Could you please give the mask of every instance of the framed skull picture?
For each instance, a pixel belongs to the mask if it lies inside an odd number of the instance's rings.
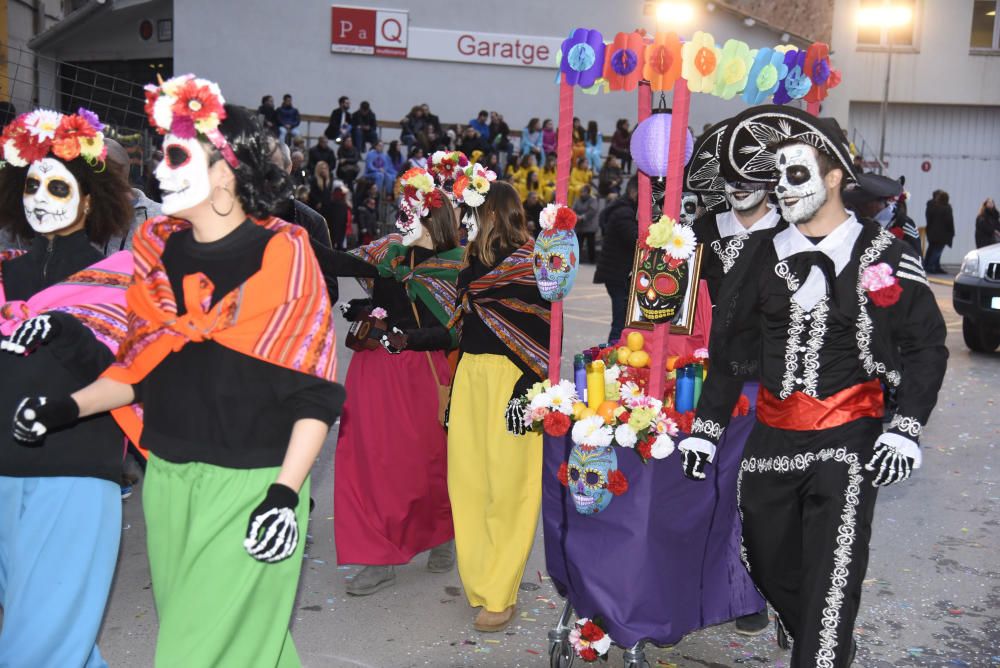
[[[697,244],[687,259],[677,260],[660,248],[651,248],[641,243],[637,247],[634,258],[626,324],[628,328],[651,330],[655,324],[670,322],[670,334],[690,335],[693,330],[703,248],[702,244]]]

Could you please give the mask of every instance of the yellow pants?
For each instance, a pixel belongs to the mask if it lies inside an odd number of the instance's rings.
[[[469,603],[475,607],[484,606],[488,611],[499,612],[516,603],[518,588],[533,544],[541,502],[542,440],[539,434],[516,436],[507,432],[504,413],[514,387],[522,372],[504,356],[464,354],[456,371],[451,402],[448,441],[448,487],[453,511],[458,569]]]

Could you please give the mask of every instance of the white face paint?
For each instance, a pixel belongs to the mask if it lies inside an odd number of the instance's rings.
[[[403,237],[401,241],[403,245],[408,247],[413,245],[423,236],[425,228],[422,223],[416,223],[402,229]]]
[[[467,211],[462,218],[462,224],[467,228],[467,238],[468,242],[474,241],[479,232],[479,226],[477,217],[474,211]]]
[[[805,145],[794,145],[779,148],[776,155],[776,164],[780,177],[778,184],[775,190],[783,217],[789,222],[796,225],[807,223],[826,202],[828,196],[813,147]]]
[[[741,212],[753,210],[764,200],[767,195],[767,187],[757,187],[756,184],[751,188],[744,184],[727,182],[725,185],[725,196],[733,210]]]
[[[70,226],[77,221],[81,199],[81,194],[78,181],[62,162],[53,158],[45,158],[30,165],[26,177],[23,194],[23,206],[28,223],[34,231],[40,234],[52,233]]]
[[[167,134],[163,143],[164,158],[156,168],[154,174],[158,181],[162,195],[162,212],[167,215],[174,215],[191,209],[209,198],[211,190],[209,175],[209,157],[201,143],[196,139],[184,139],[172,134]]]
[[[681,205],[678,219],[682,224],[691,225],[697,217],[698,207],[698,197],[695,193],[687,192],[682,193]]]

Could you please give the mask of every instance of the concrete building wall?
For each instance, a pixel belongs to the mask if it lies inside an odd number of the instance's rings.
[[[299,0],[279,5],[272,0],[220,0],[208,3],[197,0],[175,0],[175,72],[191,71],[219,81],[228,100],[255,107],[263,94],[291,93],[302,113],[328,114],[342,93],[351,96],[353,107],[368,99],[380,119],[398,121],[416,104],[426,101],[445,123],[466,122],[481,109],[499,110],[513,129],[520,130],[531,117],[556,118],[558,97],[554,69],[545,69],[398,59],[331,52],[331,3],[326,0]],[[600,0],[508,0],[489,9],[474,3],[451,3],[408,0],[338,0],[337,4],[409,10],[409,26],[509,34],[563,37],[575,26],[599,29],[607,36],[641,27],[655,31],[655,21],[644,14],[641,0],[616,1]],[[720,43],[731,37],[756,46],[779,44],[780,32],[758,26],[748,28],[737,15],[719,10],[702,12],[688,32],[699,28],[711,31]],[[593,96],[576,94],[577,115],[585,120],[596,119],[602,132],[610,134],[617,118],[636,116],[636,95],[620,93]],[[694,95],[690,124],[696,130],[745,107],[741,100],[724,101],[707,95]]]

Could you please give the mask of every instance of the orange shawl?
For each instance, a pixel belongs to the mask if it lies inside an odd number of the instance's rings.
[[[134,238],[135,269],[132,283],[126,293],[129,321],[128,332],[119,349],[117,360],[102,376],[122,383],[136,384],[148,375],[162,360],[188,343],[210,340],[237,352],[289,369],[333,381],[336,373],[336,342],[332,312],[325,283],[304,229],[273,217],[253,222],[276,233],[267,244],[260,270],[210,307],[214,284],[202,273],[187,275],[183,280],[186,313],[179,317],[176,300],[161,259],[167,238],[173,233],[191,227],[189,222],[162,216],[146,221]],[[138,445],[142,426],[135,414],[123,408],[112,413],[129,438]]]

